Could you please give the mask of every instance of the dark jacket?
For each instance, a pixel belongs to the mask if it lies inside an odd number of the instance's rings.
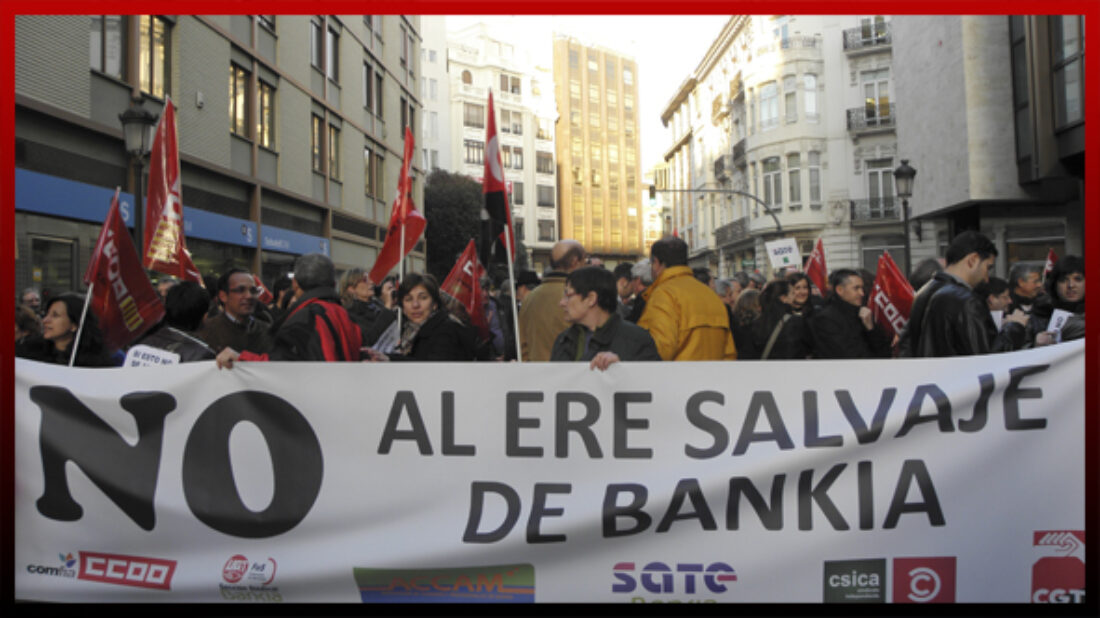
[[[351,320],[333,288],[315,288],[306,292],[291,306],[281,322],[276,322],[272,327],[274,343],[269,353],[258,353],[254,350],[241,351],[240,360],[257,361],[359,361],[362,337],[359,327]]]
[[[920,340],[923,318],[928,304],[932,296],[947,282],[953,279],[941,271],[935,275],[915,293],[914,301],[911,307],[909,318],[899,337],[898,350],[898,357],[916,357],[916,343]]]
[[[550,357],[550,361],[591,361],[599,352],[608,351],[613,352],[623,361],[657,361],[661,359],[653,339],[645,329],[623,320],[617,312],[613,312],[604,324],[591,333],[591,338],[586,342],[587,328],[575,323],[559,334],[554,343]]]
[[[25,342],[17,352],[17,356],[41,362],[63,365],[69,365],[71,350],[71,344],[63,350],[57,350],[52,342],[43,338],[38,338]],[[108,351],[98,346],[81,346],[77,351],[74,367],[117,367],[120,363]]]
[[[248,350],[258,353],[264,353],[269,351],[273,343],[268,331],[271,324],[252,315],[239,322],[233,322],[224,311],[207,320],[197,333],[198,337],[204,341],[218,354],[227,346],[237,351]]]
[[[1014,322],[1006,322],[1002,330],[998,332],[985,300],[980,298],[968,287],[944,271],[935,275],[933,281],[940,281],[941,285],[929,299],[921,317],[920,338],[913,341],[913,354],[918,357],[939,357],[983,354],[1020,349],[1026,342],[1026,333],[1024,327]],[[911,312],[910,321],[914,320]]]
[[[411,351],[407,355],[391,354],[390,359],[396,361],[468,361],[477,359],[479,349],[476,330],[461,323],[457,318],[453,318],[446,310],[440,309],[431,315],[419,328],[413,339]]]
[[[813,341],[804,318],[791,314],[789,306],[767,308],[754,322],[752,328],[752,342],[751,349],[754,359],[763,359],[763,354],[777,324],[783,321],[784,316],[787,317],[766,360],[788,360],[807,359],[813,348]]]
[[[814,358],[829,359],[886,358],[890,356],[890,340],[876,323],[869,332],[864,326],[859,316],[860,307],[847,302],[834,295],[830,297],[820,309],[815,310],[809,321],[814,344],[813,353]]]
[[[162,322],[135,343],[172,352],[180,356],[179,362],[194,362],[214,359],[216,355],[211,347],[201,340],[190,334],[167,325]]]
[[[731,332],[734,340],[738,355],[738,360],[759,360],[762,350],[755,347],[753,336],[753,321],[739,322],[735,316],[731,314]]]
[[[360,328],[363,346],[373,345],[384,331],[396,318],[396,312],[385,308],[384,304],[373,298],[369,301],[352,300],[351,305],[346,308],[348,315]]]

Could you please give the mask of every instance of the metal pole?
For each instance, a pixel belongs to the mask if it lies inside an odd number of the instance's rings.
[[[783,230],[778,218],[773,210],[760,198],[750,193],[734,189],[655,189],[655,192],[685,192],[690,193],[694,192],[707,193],[712,193],[735,194],[747,197],[759,203],[773,219],[776,225],[776,230],[778,234],[782,234]]]
[[[145,258],[145,249],[143,244],[144,230],[144,217],[145,209],[144,205],[143,188],[144,167],[143,156],[139,154],[135,157],[136,163],[137,175],[135,193],[134,224],[134,235],[135,245],[139,254],[142,264],[144,264]]]
[[[909,275],[911,271],[911,254],[910,231],[910,220],[909,207],[907,198],[902,198],[902,204],[903,208],[904,242],[905,272],[904,274]]]

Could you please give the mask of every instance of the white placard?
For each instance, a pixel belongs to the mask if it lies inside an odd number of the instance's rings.
[[[780,269],[793,266],[797,268],[801,269],[802,263],[801,255],[795,238],[785,238],[774,241],[766,242],[765,245],[771,264],[774,269]]]

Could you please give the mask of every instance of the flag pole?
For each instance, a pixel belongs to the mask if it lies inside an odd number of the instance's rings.
[[[523,362],[521,351],[519,320],[516,295],[516,285],[514,272],[512,248],[513,243],[511,226],[505,226],[506,252],[508,260],[509,280],[511,291],[511,299],[516,351],[517,355],[517,361],[521,363]]]
[[[88,308],[89,302],[94,286],[94,281],[89,283],[88,291],[86,292],[85,299],[77,332],[74,338],[68,366],[73,367],[78,346],[82,333]]]
[[[403,218],[401,222],[400,249],[400,253],[401,257],[399,262],[398,279],[398,283],[402,283],[404,279],[405,251],[405,224]],[[402,308],[400,305],[400,299],[395,298],[394,302],[397,313],[397,329],[398,341],[400,345],[402,322]],[[397,290],[396,286],[394,292],[396,297]]]

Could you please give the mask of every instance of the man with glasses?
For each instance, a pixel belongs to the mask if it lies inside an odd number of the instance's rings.
[[[239,268],[231,268],[217,280],[217,295],[223,310],[218,315],[208,319],[198,334],[216,353],[228,347],[238,350],[245,349],[261,352],[268,352],[273,344],[268,331],[271,324],[254,316],[260,291],[250,272]]]

